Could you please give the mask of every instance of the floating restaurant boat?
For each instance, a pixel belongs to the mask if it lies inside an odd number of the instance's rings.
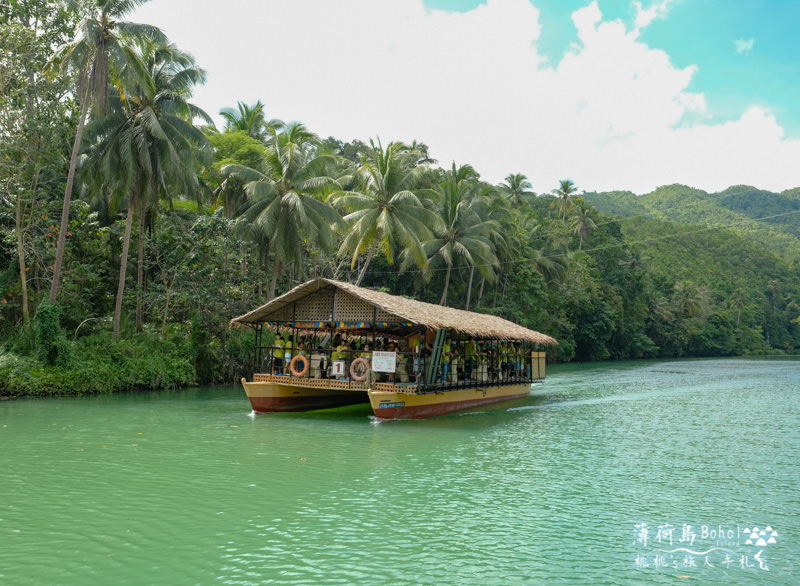
[[[370,401],[375,416],[382,419],[423,418],[527,396],[533,383],[545,380],[545,346],[558,344],[553,338],[498,317],[439,306],[320,277],[303,284],[248,313],[231,320],[232,325],[249,326],[255,330],[255,371],[251,381],[241,380],[254,412],[304,411]],[[292,344],[265,343],[265,335],[273,330],[289,336]],[[358,349],[347,347],[348,338],[364,345]],[[379,344],[382,350],[372,350]]]

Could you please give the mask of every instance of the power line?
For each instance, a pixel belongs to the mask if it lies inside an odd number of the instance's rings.
[[[595,252],[617,248],[634,246],[638,244],[646,243],[718,229],[726,229],[754,221],[761,221],[800,213],[800,209],[753,219],[748,218],[726,225],[713,225],[673,234],[663,235],[631,242],[625,242],[596,247],[579,251],[586,253]],[[473,265],[474,268],[503,266],[529,263],[534,259],[526,258],[499,262],[501,263]],[[409,274],[437,272],[449,270],[447,266],[439,269],[413,269],[404,271],[400,274]],[[541,256],[545,259],[559,258],[571,254],[577,251],[565,251]],[[391,270],[370,273],[374,275],[391,274],[399,274]]]

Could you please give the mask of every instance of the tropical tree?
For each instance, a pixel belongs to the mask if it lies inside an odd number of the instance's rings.
[[[62,144],[71,137],[68,121],[73,113],[73,105],[62,98],[69,85],[63,80],[38,74],[51,55],[53,46],[61,44],[69,35],[76,19],[56,0],[39,0],[24,3],[4,3],[0,11],[0,124],[0,217],[4,205],[14,209],[14,224],[13,233],[17,255],[20,301],[23,323],[30,322],[29,282],[40,267],[35,262],[30,266],[33,229],[37,223],[35,210],[45,201],[52,199],[54,192],[63,188],[60,178],[67,170],[61,149],[50,147]],[[3,235],[4,222],[0,219],[0,242]],[[51,265],[50,254],[42,266]]]
[[[103,115],[107,109],[110,75],[115,74],[114,83],[124,90],[132,84],[145,82],[149,78],[131,47],[130,42],[137,39],[148,39],[158,42],[165,42],[166,38],[158,27],[127,22],[123,19],[148,0],[67,0],[67,4],[83,16],[76,28],[74,38],[56,52],[51,60],[49,69],[58,68],[62,75],[71,76],[77,81],[78,100],[81,108],[71,154],[63,203],[61,223],[57,243],[49,301],[54,304],[57,299],[76,168],[87,114],[91,105],[97,115]]]
[[[498,186],[501,192],[509,201],[513,209],[518,209],[523,206],[528,204],[535,195],[533,191],[531,191],[532,185],[526,176],[522,174],[508,174],[505,179],[505,183],[502,183]]]
[[[597,226],[593,219],[591,218],[591,214],[595,211],[593,207],[582,199],[578,198],[579,200],[575,206],[571,217],[570,224],[574,234],[579,235],[579,251],[582,250],[582,243]]]
[[[570,254],[568,250],[568,245],[571,240],[565,226],[556,222],[551,222],[545,225],[540,224],[536,219],[530,219],[523,222],[524,229],[522,233],[528,235],[518,254],[529,262],[535,270],[541,274],[547,283],[558,283],[563,281],[567,274],[570,267]]]
[[[241,101],[237,103],[237,110],[230,108],[226,108],[220,111],[220,115],[224,118],[225,122],[224,132],[245,131],[247,135],[263,142],[269,138],[271,130],[279,130],[285,126],[285,122],[275,119],[267,121],[265,118],[263,101],[259,100],[255,105],[250,106]]]
[[[675,284],[672,295],[672,302],[678,314],[687,317],[699,317],[708,311],[708,303],[709,291],[703,287],[697,287],[694,283],[687,281],[680,281]]]
[[[241,181],[248,198],[245,209],[240,215],[244,221],[243,225],[249,237],[261,247],[265,263],[271,251],[274,255],[271,282],[268,294],[269,299],[274,298],[277,279],[284,264],[292,263],[301,269],[304,253],[310,246],[317,246],[324,252],[330,252],[335,248],[336,236],[333,228],[341,225],[341,219],[332,206],[324,201],[327,195],[342,188],[339,184],[324,173],[328,155],[318,152],[319,139],[302,124],[292,123],[279,132],[273,128],[262,166],[258,169],[235,164],[222,167],[224,173]]]
[[[470,267],[471,271],[477,268],[482,276],[492,282],[495,277],[495,268],[498,262],[491,238],[493,233],[499,232],[500,228],[499,222],[482,217],[478,210],[480,206],[474,205],[478,183],[472,178],[477,176],[473,168],[467,165],[457,168],[454,163],[444,181],[433,190],[435,204],[434,207],[442,221],[434,230],[434,237],[426,240],[421,244],[428,258],[428,268],[425,273],[429,280],[431,272],[444,265],[446,273],[440,305],[446,305],[451,274],[453,267],[459,265]],[[404,257],[412,261],[404,264],[403,268],[413,261],[411,255],[404,252]]]
[[[127,208],[114,319],[114,337],[118,336],[133,216],[139,214],[139,264],[137,274],[137,329],[141,329],[142,319],[140,298],[143,276],[144,219],[147,211],[156,209],[159,197],[171,198],[173,194],[190,195],[199,189],[198,172],[199,157],[210,156],[210,146],[204,134],[192,124],[197,117],[210,123],[210,116],[187,101],[194,86],[205,81],[205,72],[196,65],[192,57],[171,44],[158,44],[143,39],[138,46],[138,58],[146,67],[142,82],[131,86],[124,96],[115,95],[112,109],[91,125],[91,135],[98,140],[90,151],[85,165],[92,178],[88,180],[89,186],[96,196],[112,198],[112,208]],[[111,186],[110,193],[104,193],[104,186]]]
[[[421,269],[427,266],[428,259],[421,242],[432,237],[432,230],[440,225],[441,221],[435,213],[425,208],[414,190],[422,175],[428,171],[427,165],[415,165],[418,153],[413,152],[409,157],[409,148],[401,142],[392,142],[384,149],[380,142],[371,141],[371,148],[364,154],[365,162],[358,170],[358,186],[352,191],[333,194],[331,201],[346,214],[347,231],[339,250],[341,254],[351,255],[351,269],[355,268],[360,255],[367,254],[355,284],[360,284],[373,257],[378,250],[382,251],[388,263],[393,264],[398,249],[405,254]]]
[[[559,198],[559,206],[563,211],[562,219],[566,221],[567,212],[572,207],[573,195],[577,192],[577,188],[571,180],[561,180],[558,188],[553,190],[551,192]]]

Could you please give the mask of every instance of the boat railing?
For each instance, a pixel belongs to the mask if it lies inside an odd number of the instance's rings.
[[[411,352],[397,352],[396,373],[375,373],[375,379],[372,385],[373,390],[411,394],[435,393],[453,390],[540,382],[545,376],[545,352],[531,352],[513,360],[503,361],[496,357],[480,355],[473,360],[455,358],[446,363],[439,364],[432,384],[425,384],[430,364],[429,359]],[[357,380],[351,375],[350,366],[355,358],[366,358],[370,364],[371,353],[357,350],[347,351],[342,359],[336,350],[318,348],[304,353],[308,361],[308,366],[292,373],[289,360],[277,362],[273,353],[274,347],[264,347],[266,359],[262,361],[262,370],[268,371],[252,375],[255,382],[269,382],[311,387],[321,387],[357,391],[366,391],[368,387],[366,380]],[[334,362],[344,362],[337,370],[334,366]]]

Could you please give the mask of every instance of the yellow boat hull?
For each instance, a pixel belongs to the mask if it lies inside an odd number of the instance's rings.
[[[269,375],[256,375],[256,379],[260,378],[265,379],[251,382],[242,379],[242,383],[253,410],[259,413],[305,411],[367,402],[368,398],[365,389],[346,389],[333,387],[326,381],[314,381],[321,383],[326,382],[325,386],[310,386],[308,379],[299,379],[300,384],[292,384],[292,378]],[[329,381],[333,383],[338,381]]]
[[[480,387],[419,394],[410,394],[381,390],[369,390],[369,399],[376,417],[383,419],[411,419],[424,418],[462,410],[493,403],[525,397],[530,394],[531,387],[529,383],[495,386]]]

